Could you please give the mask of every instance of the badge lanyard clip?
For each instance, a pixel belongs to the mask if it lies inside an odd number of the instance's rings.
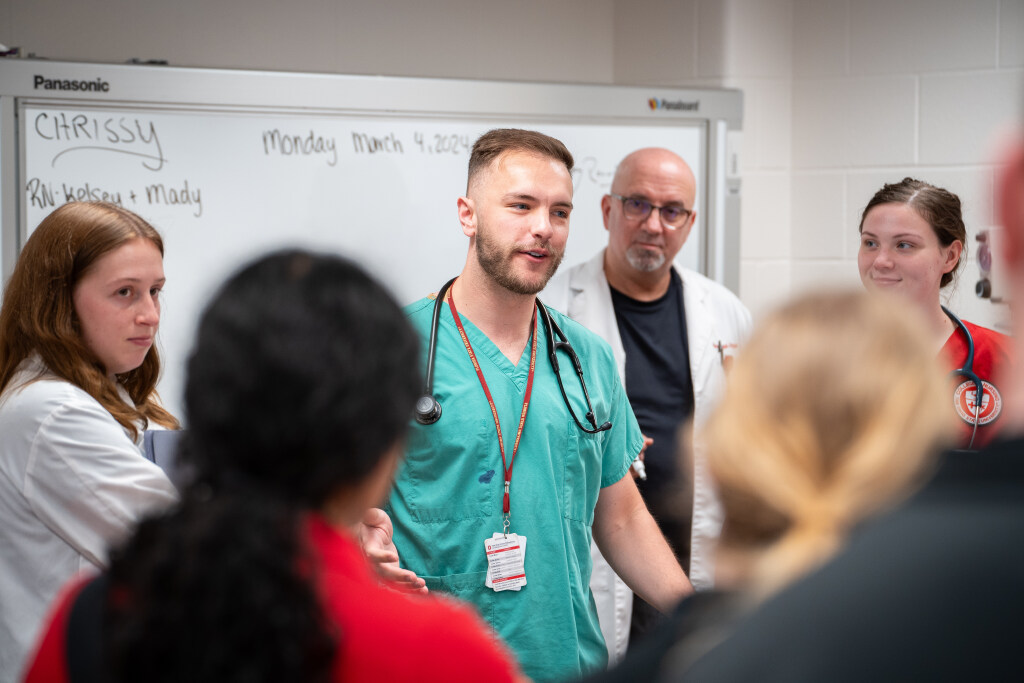
[[[507,537],[510,526],[510,516],[509,493],[510,481],[506,480],[504,487],[503,519],[503,534]]]

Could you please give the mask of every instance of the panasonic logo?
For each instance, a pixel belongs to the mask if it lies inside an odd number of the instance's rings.
[[[90,92],[109,92],[110,84],[100,78],[93,80],[50,79],[38,74],[33,79],[33,89]]]

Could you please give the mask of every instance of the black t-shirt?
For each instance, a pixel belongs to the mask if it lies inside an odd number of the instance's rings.
[[[611,287],[612,301],[625,354],[626,393],[643,433],[654,440],[645,453],[646,481],[637,481],[638,487],[681,559],[688,558],[690,510],[680,510],[678,490],[692,487],[691,475],[682,472],[678,464],[677,431],[682,422],[692,416],[694,408],[693,388],[689,362],[682,280],[673,269],[667,294],[652,302],[637,301]],[[670,528],[677,525],[679,529],[674,531]]]

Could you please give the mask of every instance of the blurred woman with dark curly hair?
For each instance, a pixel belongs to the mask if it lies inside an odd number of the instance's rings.
[[[112,554],[111,570],[99,580],[72,588],[55,613],[27,681],[78,680],[77,673],[113,681],[358,681],[363,680],[510,681],[517,673],[509,655],[470,608],[427,596],[405,594],[380,584],[352,534],[366,510],[387,496],[419,385],[417,338],[387,291],[351,263],[336,257],[289,250],[265,257],[232,276],[205,311],[189,363],[185,399],[188,427],[179,456],[188,481],[177,509],[144,522],[129,543]]]

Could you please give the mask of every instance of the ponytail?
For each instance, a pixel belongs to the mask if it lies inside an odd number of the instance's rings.
[[[313,576],[318,571],[304,539],[302,514],[263,491],[240,490],[209,496],[202,484],[187,492],[178,509],[143,522],[131,542],[111,556],[110,581],[112,588],[104,621],[105,658],[114,681],[176,682],[329,681],[338,638],[318,603]]]
[[[913,316],[893,309],[887,301],[863,293],[822,293],[802,297],[765,319],[733,366],[725,396],[706,427],[709,466],[718,486],[725,515],[717,560],[721,571],[762,598],[823,562],[838,549],[854,526],[910,493],[928,470],[934,453],[950,430],[950,414],[943,402],[947,386],[923,327]]]

